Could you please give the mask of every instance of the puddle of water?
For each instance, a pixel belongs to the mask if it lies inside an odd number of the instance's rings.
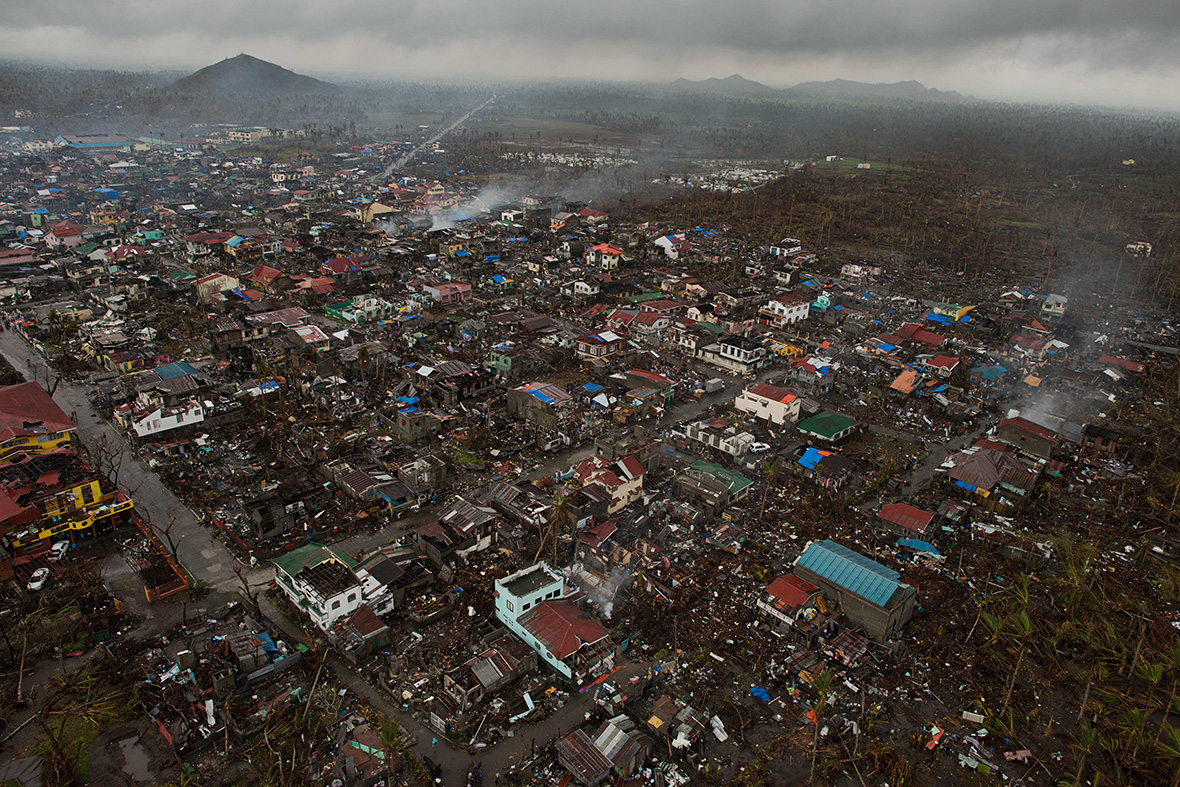
[[[139,737],[123,739],[119,743],[124,761],[123,771],[140,783],[149,783],[155,779],[149,766],[150,757],[148,751],[142,746]]]

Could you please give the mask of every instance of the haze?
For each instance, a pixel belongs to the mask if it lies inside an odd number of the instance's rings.
[[[295,0],[180,2],[50,0],[10,7],[0,23],[7,57],[103,67],[192,69],[243,51],[316,76],[462,81],[498,79],[594,79],[652,81],[740,74],[775,87],[840,77],[875,83],[915,78],[932,87],[999,100],[1057,102],[1180,110],[1180,4],[1172,0],[979,0],[824,0],[704,2],[700,0],[553,4],[519,0],[490,3],[473,0]]]

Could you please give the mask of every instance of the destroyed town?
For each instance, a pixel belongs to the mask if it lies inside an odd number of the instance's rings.
[[[781,90],[741,78],[657,83],[449,85],[318,80],[243,54],[191,73],[0,65],[0,786],[661,785],[1178,785],[1180,777],[1180,115],[988,101],[908,83],[815,82]]]

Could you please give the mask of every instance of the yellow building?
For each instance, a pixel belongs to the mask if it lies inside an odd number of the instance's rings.
[[[25,454],[0,468],[0,534],[8,537],[16,548],[28,547],[56,537],[67,537],[71,540],[112,532],[118,521],[134,508],[131,499],[121,491],[105,492],[103,480],[84,462],[69,449],[45,454]]]

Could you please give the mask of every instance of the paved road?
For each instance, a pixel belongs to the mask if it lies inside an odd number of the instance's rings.
[[[421,145],[417,146],[403,157],[392,162],[379,174],[372,177],[370,181],[375,182],[386,179],[395,171],[403,168],[417,155],[419,150],[426,148],[438,141],[447,134],[461,125],[478,112],[492,103],[498,97],[493,95],[490,99],[473,109],[456,121],[438,133]]]
[[[120,434],[105,422],[92,406],[86,396],[90,389],[82,385],[75,385],[63,380],[56,389],[54,399],[67,414],[72,414],[78,426],[78,435],[83,442],[93,444],[105,436],[109,445],[121,447],[126,453],[118,477],[119,484],[133,497],[137,509],[157,528],[166,527],[173,518],[172,537],[178,540],[177,552],[182,564],[194,577],[220,590],[231,592],[240,589],[240,583],[233,571],[234,559],[225,547],[205,528],[196,522],[191,511],[167,487],[155,472],[148,467]],[[18,371],[22,372],[28,380],[38,380],[45,386],[47,371],[46,364],[15,331],[0,332],[0,351]]]

